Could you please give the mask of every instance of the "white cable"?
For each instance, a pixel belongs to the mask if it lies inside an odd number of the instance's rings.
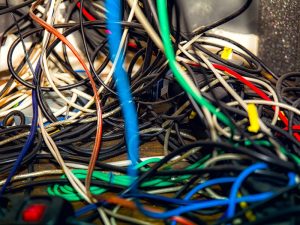
[[[206,167],[208,167],[215,164],[216,163],[220,161],[230,160],[234,160],[251,159],[247,156],[239,154],[227,153],[228,154],[224,154],[216,156],[210,159],[205,162],[204,162],[203,166]]]
[[[214,67],[212,64],[201,52],[198,51],[196,52],[203,61],[214,74],[216,77],[220,82],[223,86],[239,104],[243,107],[246,112],[247,110],[247,105],[243,100],[236,92],[223,78],[219,73]]]
[[[265,82],[258,79],[246,77],[244,78],[246,79],[254,83],[255,83],[259,84],[263,86],[270,92],[272,97],[273,97],[274,101],[275,102],[279,102],[278,96],[277,95],[275,91],[270,85]],[[274,117],[273,118],[271,123],[272,125],[276,125],[276,123],[277,123],[280,110],[280,108],[276,106],[275,109]]]
[[[148,128],[140,131],[140,134],[144,134],[156,132],[164,131],[166,130],[162,128],[158,128],[152,127],[154,128]],[[184,132],[180,132],[182,131],[179,132],[182,137],[189,139],[192,141],[196,141],[196,139],[193,135],[192,137],[191,135]],[[173,134],[176,134],[176,131],[175,130],[171,130],[172,135]]]
[[[196,52],[199,56],[209,68],[215,75],[220,81],[223,86],[231,95],[244,109],[247,113],[247,105],[246,103],[235,91],[224,79],[214,67],[212,64],[201,52],[198,51]],[[259,119],[259,122],[261,130],[271,136],[271,132],[269,128],[265,125],[261,119]]]
[[[6,109],[5,107],[0,109],[0,113],[1,112],[5,110],[7,110],[12,107],[11,106],[7,107],[7,104],[9,104],[9,102],[14,101],[20,97],[22,97],[24,94],[29,95],[30,95],[30,91],[26,91],[23,90],[19,91],[18,91],[13,94],[10,95],[5,97],[0,100],[0,106],[4,105],[5,103],[6,105]],[[15,102],[15,103],[11,105],[13,106],[17,103],[18,103],[20,102]]]
[[[167,156],[169,153],[168,147],[169,145],[169,140],[171,132],[171,127],[169,127],[166,131],[166,132],[163,144],[164,155]]]
[[[164,52],[164,49],[163,44],[159,36],[155,31],[152,26],[149,22],[140,8],[138,4],[134,6],[135,0],[127,0],[127,1],[131,8],[133,8],[137,19],[143,26],[145,30],[151,38],[152,40],[159,49]]]
[[[60,165],[62,168],[65,174],[72,186],[88,203],[92,203],[94,199],[90,199],[86,194],[84,185],[81,182],[69,169],[66,165],[55,143],[46,130],[43,123],[43,117],[39,109],[38,111],[38,115],[39,119],[38,121],[43,138],[47,146],[54,157]],[[54,12],[54,6],[55,0],[54,0],[50,2],[50,6],[46,23],[51,24],[53,12]],[[106,225],[110,225],[110,223],[106,215],[103,211],[102,209],[98,208],[98,211],[103,220],[105,224]],[[49,34],[47,31],[43,39],[43,45],[45,50],[46,45],[46,41],[49,40]],[[56,5],[56,9],[59,4],[60,0],[58,0],[57,4]],[[42,54],[46,52],[44,50]]]
[[[296,108],[292,106],[288,105],[284,103],[271,101],[261,100],[243,100],[247,103],[251,103],[260,105],[277,106],[281,108],[283,108],[290,111],[296,113],[294,114],[300,115],[300,110],[299,110]],[[230,105],[228,106],[233,106],[237,105],[237,102],[231,102],[226,104]]]
[[[0,117],[6,116],[9,113],[15,110],[16,110],[20,111],[26,108],[31,105],[32,102],[31,97],[30,95],[24,95],[25,98],[24,99],[22,103],[17,106],[9,109],[5,111],[0,112]]]
[[[88,112],[90,113],[95,111],[93,110],[87,109],[71,101],[64,96],[58,89],[54,83],[52,78],[54,77],[50,75],[50,73],[49,69],[47,65],[47,61],[46,54],[43,54],[42,61],[44,62],[41,64],[45,75],[46,75],[47,80],[52,88],[58,96],[68,104],[73,107],[84,112]],[[44,46],[44,43],[43,44]]]
[[[33,178],[37,177],[53,175],[59,175],[63,174],[63,171],[61,170],[43,170],[45,171],[41,171],[29,173],[17,175],[14,176],[11,181],[15,181],[22,180],[29,178]],[[0,186],[4,184],[6,180],[6,179],[0,181]]]

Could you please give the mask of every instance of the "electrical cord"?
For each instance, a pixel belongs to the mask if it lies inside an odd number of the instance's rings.
[[[212,29],[220,26],[228,22],[237,17],[247,10],[251,4],[252,2],[252,0],[246,0],[246,1],[242,6],[242,7],[230,15],[226,17],[221,19],[221,20],[214,22],[214,23],[204,27],[197,28],[193,31],[193,35],[198,35],[206,32]]]
[[[208,31],[238,16],[249,7],[251,1],[247,1],[233,14],[214,23],[185,34],[179,21],[187,17],[176,2],[135,0],[119,1],[53,1],[28,1],[17,5],[1,7],[0,12],[12,14],[12,23],[0,36],[1,50],[9,70],[1,73],[0,90],[0,147],[1,183],[3,195],[33,195],[37,187],[50,195],[64,198],[71,202],[81,202],[84,207],[78,211],[81,217],[72,223],[134,224],[234,224],[238,222],[245,224],[273,223],[280,220],[272,212],[281,211],[282,221],[297,222],[297,198],[300,145],[298,141],[300,119],[298,73],[285,74],[279,77],[260,59],[239,43]],[[175,17],[176,29],[168,25]],[[34,110],[34,119],[29,112],[33,106]],[[225,56],[226,51],[230,52],[232,59]],[[143,219],[133,219],[140,214]],[[127,153],[129,160],[123,160]],[[258,127],[254,132],[253,125]]]

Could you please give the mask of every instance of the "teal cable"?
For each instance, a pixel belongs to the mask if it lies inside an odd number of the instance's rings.
[[[98,171],[94,171],[92,175],[92,179],[100,180],[109,183],[122,186],[129,187],[131,183],[131,179],[130,176],[104,172]],[[47,190],[49,195],[55,196],[59,196],[69,201],[78,201],[82,199],[82,198],[71,186],[67,185],[62,185],[54,184],[56,185],[49,186]],[[192,176],[190,175],[185,175],[181,176],[175,177],[172,180],[167,178],[159,178],[148,180],[142,183],[140,187],[154,187],[158,188],[167,187],[173,186],[173,185],[186,180]],[[209,159],[212,155],[208,155],[197,162],[193,164],[186,167],[186,170],[199,168],[203,168],[203,163]],[[136,169],[143,169],[148,170],[143,166],[160,161],[160,158],[152,158],[144,161],[136,165]],[[79,179],[85,179],[87,174],[87,170],[75,169],[71,172]],[[94,195],[98,195],[108,191],[104,188],[96,187],[91,185],[90,190]],[[65,174],[60,178],[66,179]]]

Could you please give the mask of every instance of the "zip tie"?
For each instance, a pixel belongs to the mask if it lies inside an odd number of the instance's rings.
[[[233,49],[228,47],[224,47],[223,52],[222,50],[221,58],[227,60],[232,59],[233,51]]]
[[[195,111],[192,111],[189,116],[189,119],[194,119],[196,116],[197,115]]]
[[[245,214],[246,218],[251,222],[256,221],[256,217],[252,211],[253,210],[247,210]],[[241,202],[240,205],[243,210],[248,208],[248,206],[247,202]],[[241,193],[238,193],[238,196],[239,198],[243,196],[242,195]]]
[[[248,131],[251,132],[256,133],[258,132],[260,128],[259,121],[259,117],[256,105],[254,104],[248,104],[247,111],[248,109],[248,114],[250,126],[248,127]]]

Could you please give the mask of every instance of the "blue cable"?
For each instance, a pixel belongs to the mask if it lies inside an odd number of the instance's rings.
[[[288,175],[289,178],[289,182],[288,186],[293,186],[297,184],[297,180],[295,179],[297,179],[297,175],[295,173],[291,172],[289,172]]]
[[[144,193],[139,194],[132,193],[124,195],[123,197],[151,198],[151,199],[164,201],[180,205],[190,204],[195,205],[191,208],[187,208],[183,207],[178,208],[178,212],[173,210],[168,212],[168,215],[162,213],[154,214],[150,214],[153,212],[146,211],[140,204],[141,211],[150,216],[157,218],[166,219],[169,215],[173,216],[193,210],[209,208],[215,207],[222,206],[229,204],[229,199],[219,200],[212,200],[198,201],[196,200],[188,201],[194,194],[207,187],[219,184],[226,183],[233,183],[238,179],[234,177],[225,177],[223,178],[218,178],[206,181],[205,183],[200,184],[195,187],[185,196],[183,200],[179,199],[173,199],[162,196],[158,196]],[[241,198],[234,198],[234,204],[242,202],[256,202],[268,199],[268,198],[272,197],[273,193],[271,192],[264,193],[255,195],[245,196]],[[95,204],[91,204],[80,209],[76,213],[76,217],[84,214],[91,210],[98,208]],[[295,183],[295,178],[296,174],[292,173],[289,173],[289,187]],[[247,168],[244,172],[247,170],[249,171],[254,166]],[[176,224],[175,220],[172,224]],[[256,168],[257,170],[257,164],[255,164]],[[160,218],[159,214],[162,214]],[[179,212],[179,214],[175,214]]]
[[[0,197],[3,195],[7,187],[10,183],[12,178],[15,174],[20,166],[21,163],[24,158],[31,147],[34,141],[36,132],[37,131],[38,113],[37,93],[35,89],[32,89],[32,107],[33,113],[31,125],[30,132],[26,141],[23,147],[8,176],[4,184],[1,189],[0,193]],[[39,73],[41,68],[40,65],[40,61],[38,61],[37,66],[35,70],[35,74]],[[35,83],[35,79],[33,79],[34,81]]]
[[[209,180],[204,183],[200,184],[195,187],[185,196],[183,200],[179,199],[173,199],[162,196],[158,196],[144,193],[130,193],[123,196],[123,197],[127,197],[148,198],[156,200],[165,201],[171,203],[177,204],[182,206],[178,208],[167,212],[161,213],[155,213],[144,209],[142,205],[137,200],[136,202],[140,210],[146,215],[155,218],[162,219],[166,219],[170,217],[179,215],[190,211],[203,209],[215,207],[224,206],[231,204],[230,199],[214,200],[210,200],[200,201],[194,200],[188,201],[194,194],[207,187],[219,184],[226,183],[233,183],[242,178],[241,175],[245,176],[246,173],[249,173],[246,177],[252,172],[258,169],[264,169],[266,165],[262,163],[256,164],[246,169],[240,174],[238,178],[230,177],[218,178],[211,180]],[[234,205],[241,202],[249,202],[247,203],[262,201],[267,199],[271,197],[275,193],[269,192],[265,192],[265,193],[247,196],[239,198],[234,197],[233,202]],[[97,208],[97,205],[92,204],[79,209],[76,213],[77,217]],[[289,187],[295,183],[296,174],[292,173],[289,173]],[[177,224],[173,220],[172,225]],[[239,186],[242,184],[240,182]]]
[[[96,204],[92,204],[88,205],[84,207],[81,208],[75,212],[75,216],[78,217],[84,214],[97,208]]]
[[[128,167],[128,174],[132,179],[132,181],[136,180],[137,173],[136,166],[138,164],[139,154],[139,139],[138,120],[136,108],[130,91],[130,86],[127,74],[123,68],[123,60],[120,56],[116,64],[116,68],[114,73],[114,77],[121,107],[124,119],[125,129],[125,136],[128,152],[128,157],[131,162],[131,166]],[[121,9],[120,0],[113,1],[111,0],[106,0],[105,4],[107,11],[107,28],[112,32],[108,36],[108,40],[110,51],[110,55],[111,59],[115,61],[118,50],[119,43],[121,42],[121,34],[122,32],[121,25],[118,23],[122,20],[121,15]],[[134,186],[132,190],[136,189]]]
[[[229,200],[227,199],[224,199],[220,200],[209,200],[194,204],[186,206],[179,207],[179,208],[161,213],[152,212],[145,209],[144,209],[142,205],[139,205],[139,208],[142,212],[144,214],[147,216],[157,219],[166,219],[171,217],[176,216],[192,211],[216,207],[225,206],[229,204]],[[250,203],[252,202],[256,202],[265,200],[271,197],[274,194],[271,192],[264,192],[266,193],[256,194],[257,195],[244,196],[240,198],[237,198],[235,203],[246,202]]]
[[[195,194],[201,190],[207,187],[219,184],[226,183],[232,183],[237,179],[233,177],[225,177],[223,178],[218,178],[210,180],[207,181],[198,185],[188,192],[184,198],[184,200],[188,200],[189,199]],[[176,221],[172,221],[171,224],[172,225],[176,225],[177,223]]]
[[[219,184],[226,183],[232,183],[237,179],[233,177],[225,177],[223,178],[218,178],[206,181],[205,183],[202,183],[193,188],[190,192],[188,192],[184,198],[186,200],[190,199],[192,196],[201,190],[207,187]]]
[[[75,216],[78,217],[85,214],[86,213],[93,210],[97,209],[98,206],[95,204],[92,204],[85,206],[81,208],[75,212]]]
[[[169,218],[173,216],[177,216],[191,211],[216,207],[228,205],[229,201],[228,199],[223,199],[221,200],[207,200],[194,203],[190,205],[184,206],[182,206],[176,209],[161,213],[157,213],[149,211],[145,209],[141,206],[139,207],[144,214],[150,217],[160,219],[165,219]],[[245,196],[236,199],[236,203],[245,202],[251,203],[252,202],[262,201],[267,199],[271,197],[273,194],[272,192],[267,192],[265,193],[247,196]],[[84,207],[78,210],[75,214],[77,217],[97,208],[101,204],[99,201],[99,204],[91,204]],[[136,203],[139,204],[141,203]]]
[[[237,179],[233,177],[225,177],[223,178],[218,178],[206,181],[206,182],[200,184],[195,187],[190,191],[188,192],[184,198],[184,200],[188,200],[189,199],[195,194],[201,190],[207,187],[219,184],[226,183],[232,183]],[[176,221],[172,221],[171,224],[172,225],[176,225],[177,223]]]
[[[235,212],[236,202],[236,200],[239,189],[241,186],[244,180],[252,173],[257,170],[262,169],[266,169],[268,168],[267,164],[263,163],[257,163],[255,164],[250,166],[241,172],[232,186],[229,197],[229,201],[228,208],[226,213],[226,217],[229,218],[233,217]]]
[[[183,199],[171,198],[163,196],[150,194],[146,193],[131,193],[123,196],[121,197],[128,198],[146,198],[154,200],[163,201],[172,204],[181,205],[185,205],[199,203],[203,201],[199,200],[187,200]]]
[[[84,70],[76,70],[73,72],[80,73],[86,73],[86,71]]]

